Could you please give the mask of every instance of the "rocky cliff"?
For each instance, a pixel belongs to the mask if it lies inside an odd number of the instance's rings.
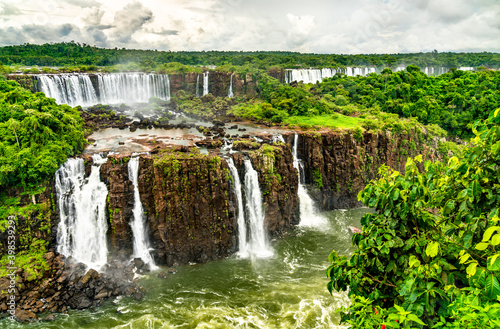
[[[325,210],[350,208],[362,205],[357,199],[358,192],[371,180],[376,178],[379,167],[384,164],[403,173],[406,161],[409,156],[423,155],[425,159],[435,161],[438,156],[434,150],[428,147],[429,142],[426,135],[413,132],[394,135],[390,133],[378,133],[366,132],[356,138],[352,132],[344,131],[337,132],[311,132],[301,133],[299,137],[298,156],[304,163],[304,176],[306,184],[311,184],[311,194],[321,208]],[[289,142],[293,144],[293,135],[284,136]]]

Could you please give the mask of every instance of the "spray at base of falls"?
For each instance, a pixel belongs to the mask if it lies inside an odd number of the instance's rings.
[[[128,167],[128,172],[129,178],[132,182],[134,187],[134,197],[133,218],[131,225],[133,236],[133,248],[134,252],[133,256],[140,258],[153,269],[157,268],[153,259],[149,251],[149,241],[147,233],[147,227],[142,204],[140,197],[138,185],[139,157],[133,157],[129,160]]]
[[[106,214],[106,200],[108,192],[106,185],[100,181],[100,169],[102,164],[106,163],[107,159],[96,153],[93,157],[93,163],[90,176],[85,180],[85,168],[83,159],[68,159],[59,169],[56,173],[55,185],[60,214],[60,220],[57,235],[57,250],[66,256],[70,256],[92,268],[98,270],[107,263],[107,256],[108,252],[106,238],[107,225]]]
[[[329,223],[322,215],[317,213],[315,209],[313,200],[309,195],[305,186],[302,182],[301,167],[300,159],[299,161],[297,154],[298,142],[298,134],[296,133],[294,137],[293,154],[293,166],[297,169],[298,173],[298,179],[299,183],[298,190],[298,194],[300,206],[300,221],[299,226],[308,227],[323,227]]]

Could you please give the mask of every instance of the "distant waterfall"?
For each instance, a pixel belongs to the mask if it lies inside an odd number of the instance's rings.
[[[95,75],[95,79],[93,84],[90,74],[60,74],[46,75],[42,74],[34,76],[38,81],[40,91],[44,92],[47,97],[54,98],[58,104],[67,104],[71,106],[91,106],[99,103],[104,104],[118,104],[123,103],[146,102],[152,97],[159,98],[166,101],[170,100],[170,82],[167,74],[120,73],[102,74],[100,73]]]
[[[244,186],[247,204],[246,205],[247,215],[248,213],[249,230],[250,234],[248,242],[248,249],[251,254],[257,257],[270,257],[273,255],[273,251],[269,245],[265,229],[264,221],[265,217],[263,210],[262,197],[258,180],[258,173],[253,168],[250,160],[246,159],[244,162],[246,174],[244,180],[245,186]]]
[[[306,188],[302,182],[301,175],[301,165],[297,155],[298,141],[298,134],[296,133],[294,138],[293,153],[293,166],[297,169],[298,173],[298,178],[299,182],[298,189],[298,194],[300,206],[300,226],[313,227],[323,227],[327,224],[327,220],[322,216],[316,212],[313,201],[309,195]]]
[[[233,74],[231,74],[230,80],[230,84],[228,94],[228,98],[230,98],[234,97],[233,88]]]
[[[241,183],[237,169],[232,158],[228,158],[227,161],[233,181],[233,186],[236,197],[238,209],[237,208],[238,213],[237,217],[238,231],[239,248],[238,252],[240,257],[244,258],[248,257],[249,253],[247,241],[247,230],[245,220],[245,215],[243,203],[243,199],[241,187]]]
[[[150,265],[151,268],[156,268],[154,261],[149,252],[149,244],[147,232],[147,227],[145,219],[144,212],[139,192],[138,183],[139,161],[139,157],[134,157],[129,160],[128,167],[128,172],[129,178],[132,182],[134,187],[134,201],[133,214],[134,218],[131,222],[131,226],[133,235],[133,244],[134,256],[142,259],[145,263]]]
[[[208,94],[209,92],[209,72],[204,72],[203,75],[203,96]]]
[[[108,160],[96,153],[93,157],[93,163],[90,176],[85,180],[85,168],[83,159],[69,159],[60,167],[55,176],[55,185],[60,215],[60,220],[57,233],[57,250],[66,256],[72,256],[77,260],[97,270],[107,262],[107,251],[106,234],[107,230],[106,209],[106,200],[108,192],[106,185],[100,181],[100,167]]]
[[[170,82],[167,74],[122,73],[118,74],[98,74],[98,88],[100,97],[99,102],[105,104],[112,104],[136,102],[148,102],[150,98],[155,97],[166,101],[170,101]]]

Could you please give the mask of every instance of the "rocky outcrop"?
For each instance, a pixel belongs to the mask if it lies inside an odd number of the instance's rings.
[[[424,159],[437,160],[437,153],[427,146],[426,136],[417,134],[413,132],[394,135],[388,133],[379,133],[365,132],[357,138],[350,131],[342,131],[338,132],[312,132],[300,133],[299,138],[298,157],[304,161],[305,183],[313,185],[312,194],[323,210],[351,208],[362,205],[357,199],[357,194],[371,180],[377,177],[378,168],[383,164],[403,173],[407,157],[423,154]],[[285,136],[289,142],[293,143],[293,135]]]
[[[139,168],[139,190],[144,208],[147,213],[150,239],[155,252],[155,259],[159,264],[170,265],[175,263],[202,262],[225,257],[235,250],[235,218],[233,209],[231,205],[231,193],[227,163],[215,154],[200,154],[194,150],[187,150],[180,148],[175,148],[149,157],[141,157]]]
[[[88,269],[82,263],[75,263],[56,252],[50,251],[43,256],[47,267],[42,272],[35,275],[35,264],[29,268],[25,269],[19,268],[12,275],[0,278],[0,312],[5,312],[6,316],[13,317],[22,322],[31,322],[39,320],[39,314],[44,314],[58,312],[64,312],[70,309],[83,309],[98,306],[110,297],[120,295],[133,296],[137,299],[142,299],[144,294],[143,289],[139,287],[133,282],[134,270],[134,264],[123,265],[113,262],[109,264],[103,270],[107,274],[101,274],[93,269]],[[17,287],[12,292],[12,286]]]

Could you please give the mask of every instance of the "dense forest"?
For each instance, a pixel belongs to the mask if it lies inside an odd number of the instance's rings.
[[[121,48],[107,49],[74,42],[65,42],[40,45],[30,44],[0,47],[0,62],[6,65],[43,66],[66,66],[83,65],[106,66],[131,63],[141,63],[144,68],[153,68],[160,64],[176,62],[186,65],[219,65],[251,65],[261,69],[268,69],[272,67],[293,68],[355,66],[372,66],[393,68],[412,64],[421,67],[431,66],[456,67],[477,67],[500,68],[500,54],[487,52],[479,53],[440,53],[436,51],[429,53],[339,55],[333,54],[307,54],[287,52],[204,51],[200,52],[182,51],[178,52],[149,50],[137,50]]]
[[[338,113],[328,121],[338,120],[339,114],[357,118],[361,126],[365,129],[380,130],[397,130],[400,123],[388,118],[387,113],[393,113],[400,117],[414,118],[424,124],[437,125],[446,130],[450,136],[470,137],[472,133],[472,125],[475,120],[487,118],[489,113],[500,106],[500,71],[484,71],[472,72],[453,70],[436,77],[426,76],[417,66],[408,66],[406,71],[393,72],[387,68],[380,74],[371,74],[365,77],[349,77],[339,74],[314,85],[295,84],[284,85],[274,78],[264,75],[259,79],[260,99],[233,107],[233,113],[243,117],[284,123],[301,122],[291,118],[296,116],[305,117],[325,116]]]

